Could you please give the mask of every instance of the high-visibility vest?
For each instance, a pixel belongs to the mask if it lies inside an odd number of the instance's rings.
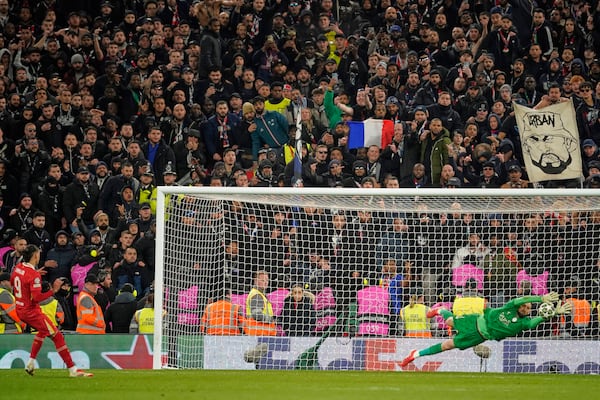
[[[40,303],[40,307],[43,313],[57,326],[64,322],[64,312],[57,299],[51,297]]]
[[[22,333],[22,331],[20,323],[21,323],[16,312],[16,308],[14,295],[10,291],[0,287],[0,301],[2,301],[3,306],[0,306],[0,334],[11,333]],[[5,301],[1,300],[5,297]]]
[[[273,317],[273,312],[272,307],[266,296],[260,291],[254,288],[250,292],[246,300],[246,312],[245,331],[247,335],[256,336],[276,336],[276,325],[274,322],[268,323],[254,320],[251,315],[251,299],[255,296],[259,296],[262,298],[264,306],[263,305],[262,313],[267,316]]]
[[[157,187],[151,185],[149,189],[144,189],[140,188],[139,193],[138,204],[142,204],[146,203],[150,204],[152,215],[156,215],[157,192]]]
[[[454,301],[452,308],[452,313],[456,316],[471,314],[483,314],[485,306],[485,299],[481,297],[457,297]]]
[[[416,304],[412,305],[408,305],[402,308],[400,315],[404,322],[405,336],[410,337],[431,337],[430,322],[426,315],[428,307],[422,304]]]
[[[565,301],[571,303],[573,307],[572,313],[570,317],[575,327],[587,327],[591,320],[591,305],[587,300],[574,298],[570,298]]]
[[[147,307],[140,310],[136,311],[135,318],[138,323],[138,333],[143,334],[150,334],[154,333],[154,308]]]
[[[102,310],[93,297],[88,292],[84,291],[80,293],[77,304],[77,316],[78,322],[76,330],[77,333],[86,334],[104,334],[106,327]],[[91,308],[86,308],[82,306],[82,301],[87,298],[89,298],[93,304]]]
[[[241,334],[243,327],[243,317],[239,306],[233,304],[227,300],[219,300],[206,306],[201,323],[201,331],[209,335],[237,335]]]

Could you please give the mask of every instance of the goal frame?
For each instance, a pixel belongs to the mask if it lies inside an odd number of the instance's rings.
[[[545,198],[586,197],[600,197],[600,190],[586,189],[543,189],[539,188],[527,189],[485,189],[475,188],[439,189],[431,188],[408,189],[402,188],[397,189],[325,188],[298,188],[216,187],[204,186],[200,187],[184,186],[159,186],[157,192],[156,223],[155,272],[154,291],[160,295],[155,296],[155,310],[153,344],[153,369],[164,369],[162,359],[163,335],[162,337],[163,321],[162,315],[164,286],[165,220],[166,196],[173,194],[200,195],[208,195],[212,197],[223,197],[248,196],[244,201],[253,201],[252,197],[266,199],[283,196],[293,196],[298,198],[306,196],[326,196],[330,197],[343,196],[380,196],[384,197],[393,196],[412,198],[433,197],[446,198],[455,197],[459,200],[471,197],[483,197],[509,199],[519,199],[541,197]],[[462,212],[472,212],[468,207],[462,209]],[[264,203],[278,204],[282,203],[268,201]],[[405,210],[398,208],[394,212],[401,212]],[[600,206],[598,209],[592,208],[585,210],[600,210]],[[580,207],[572,210],[582,210]],[[337,204],[332,206],[339,208]]]

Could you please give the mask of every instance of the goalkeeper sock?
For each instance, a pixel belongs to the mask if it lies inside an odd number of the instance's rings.
[[[422,356],[432,355],[437,354],[442,352],[442,343],[438,343],[428,348],[419,351],[419,355]]]
[[[52,341],[54,342],[56,349],[62,359],[65,363],[70,370],[75,365],[73,361],[70,353],[65,341],[63,334],[59,331],[52,337]]]
[[[31,349],[30,356],[31,359],[36,359],[39,352],[43,344],[44,338],[37,335],[34,338]]]
[[[453,317],[453,315],[451,311],[445,309],[441,309],[438,311],[439,315],[440,315],[443,317],[444,321],[451,317]]]

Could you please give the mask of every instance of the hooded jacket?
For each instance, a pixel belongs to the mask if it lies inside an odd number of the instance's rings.
[[[114,302],[109,306],[105,312],[106,332],[109,333],[128,333],[130,323],[137,308],[137,301],[133,294],[127,291],[124,291],[116,297]]]

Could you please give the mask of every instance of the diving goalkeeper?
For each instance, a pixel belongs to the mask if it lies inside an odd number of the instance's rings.
[[[403,367],[409,364],[419,357],[431,355],[457,348],[463,350],[480,344],[487,340],[495,340],[499,341],[508,337],[515,336],[525,330],[532,329],[546,320],[542,316],[530,317],[532,307],[531,303],[553,303],[559,301],[559,294],[552,292],[542,296],[527,296],[513,299],[500,308],[485,309],[483,314],[469,314],[461,316],[455,316],[448,310],[441,308],[433,309],[427,315],[428,319],[441,314],[447,325],[455,329],[458,333],[452,338],[420,351],[414,350],[399,364]],[[569,302],[556,307],[548,319],[556,315],[569,314],[572,307]]]

